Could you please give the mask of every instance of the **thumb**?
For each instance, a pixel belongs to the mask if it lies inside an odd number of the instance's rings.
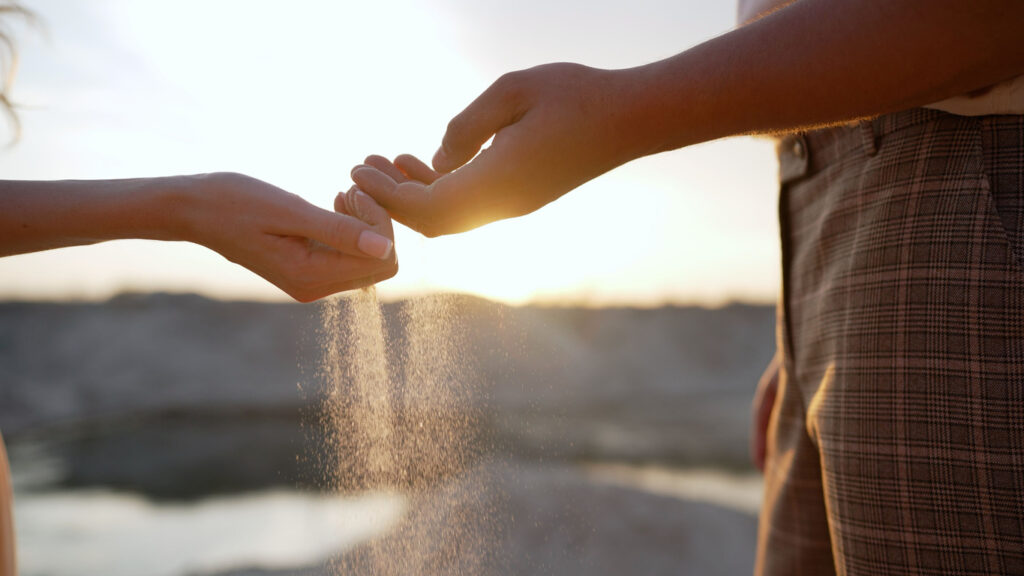
[[[484,143],[501,129],[516,122],[522,115],[514,74],[505,74],[495,82],[460,113],[450,120],[440,147],[433,157],[432,164],[438,172],[450,172],[465,164],[474,157]]]

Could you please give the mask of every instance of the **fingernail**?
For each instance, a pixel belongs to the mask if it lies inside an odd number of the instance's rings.
[[[393,247],[393,242],[389,239],[372,231],[366,230],[361,233],[357,243],[358,248],[364,253],[370,256],[383,260],[387,259],[391,254]]]
[[[357,200],[358,187],[354,186],[353,185],[345,195],[344,203],[345,209],[350,215],[360,218],[360,212]]]
[[[358,170],[363,168],[367,168],[368,166],[364,164],[360,164],[352,168],[350,172],[350,176],[354,175],[354,173]]]
[[[448,161],[447,153],[445,151],[442,145],[435,153],[432,160],[433,166],[436,168],[442,168],[446,166]]]

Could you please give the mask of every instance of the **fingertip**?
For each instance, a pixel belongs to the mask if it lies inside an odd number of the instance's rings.
[[[397,182],[401,182],[408,179],[407,175],[391,161],[384,157],[379,155],[371,155],[366,158],[365,164],[382,172]]]
[[[350,177],[354,177],[357,172],[364,169],[371,168],[373,168],[372,167],[365,164],[359,164],[355,166],[350,170]]]
[[[353,169],[350,176],[356,186],[362,189],[365,188],[373,188],[372,182],[376,179],[376,175],[380,172],[374,168],[364,165],[360,165]]]
[[[401,169],[403,169],[407,167],[414,162],[419,160],[411,154],[402,153],[395,157],[393,163]]]
[[[350,175],[354,178],[359,175],[378,174],[385,174],[373,166],[361,164],[352,169]]]
[[[361,233],[357,242],[357,246],[363,253],[380,260],[387,260],[392,255],[394,243],[389,238],[370,230],[366,230]]]
[[[354,184],[346,191],[339,191],[334,200],[334,210],[337,212],[349,215],[353,215],[348,208],[349,196],[359,189]]]
[[[440,174],[418,158],[409,154],[403,154],[395,158],[394,164],[407,178],[425,183],[430,184],[437,180],[441,175]]]
[[[353,195],[355,199],[354,202],[360,207],[360,212],[368,215],[369,216],[387,216],[386,212],[376,200],[368,194],[360,189],[356,189]],[[379,218],[374,218],[375,222]]]
[[[440,172],[447,172],[451,171],[450,166],[451,162],[448,154],[443,145],[434,153],[432,160],[432,165],[434,169]]]

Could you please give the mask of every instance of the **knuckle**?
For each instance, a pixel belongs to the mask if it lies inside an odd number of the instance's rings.
[[[312,303],[320,299],[326,295],[317,291],[315,292],[308,292],[304,293],[299,301],[300,303],[307,304]]]
[[[428,238],[435,238],[453,233],[455,231],[450,223],[442,221],[433,220],[424,222],[420,228],[421,233]]]
[[[306,283],[303,283],[293,286],[289,292],[289,294],[292,298],[301,303],[309,303],[317,300],[324,295],[313,285]]]
[[[199,176],[201,179],[218,183],[222,185],[238,185],[244,182],[246,177],[238,172],[221,171],[204,174]]]
[[[332,219],[329,225],[328,234],[338,244],[337,249],[343,246],[351,248],[354,247],[357,241],[358,234],[357,227],[353,225],[343,217],[338,217]]]
[[[416,158],[410,154],[403,153],[396,156],[393,163],[401,170],[405,168],[415,164]]]
[[[302,287],[291,286],[281,288],[293,299],[298,302],[302,303],[306,303],[310,302],[309,295]]]
[[[426,214],[417,219],[414,228],[427,238],[435,238],[445,234],[447,228],[444,219],[434,214]]]
[[[467,131],[468,123],[463,113],[451,118],[447,125],[444,140],[445,145],[449,145],[461,141]]]
[[[387,266],[387,267],[381,272],[372,276],[369,283],[373,284],[390,279],[396,275],[398,271],[398,264],[397,261]]]
[[[523,75],[522,71],[513,71],[502,74],[493,84],[492,88],[499,92],[505,92],[515,90],[519,85]]]
[[[503,75],[494,83],[493,88],[498,101],[508,105],[518,102],[521,98],[523,89],[523,74],[520,72],[511,72]]]

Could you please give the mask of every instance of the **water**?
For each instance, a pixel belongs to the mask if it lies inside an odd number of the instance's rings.
[[[674,514],[694,512],[682,502],[715,503],[724,512],[692,518],[692,531],[710,531],[707,522],[735,510],[753,527],[761,491],[760,477],[708,469],[678,469],[605,463],[580,466],[570,494],[584,493],[564,502],[550,496],[560,483],[543,480],[565,476],[562,466],[538,467],[520,485],[512,514],[519,521],[518,536],[506,537],[492,527],[484,540],[465,538],[469,545],[460,548],[454,534],[465,534],[466,523],[454,530],[437,524],[445,515],[475,507],[489,491],[480,489],[481,477],[471,478],[468,504],[459,497],[457,480],[440,492],[432,511],[413,495],[383,491],[354,494],[323,494],[276,488],[183,501],[154,500],[144,495],[101,488],[28,490],[22,475],[15,492],[21,576],[77,576],[97,574],[116,576],[191,576],[246,569],[322,573],[318,567],[333,563],[334,573],[368,574],[382,566],[395,574],[397,566],[423,568],[444,563],[459,568],[471,563],[482,569],[464,574],[504,574],[547,573],[535,558],[563,560],[565,566],[595,553],[602,533],[613,532],[617,556],[632,558],[640,573],[679,573],[687,565],[681,561],[676,571],[643,571],[649,550],[640,547],[640,541],[667,541],[680,548],[689,536],[686,524],[668,523]],[[630,541],[619,540],[624,511],[621,498],[609,494],[605,487],[622,488],[641,504],[646,493],[654,504]],[[752,541],[722,539],[718,547],[696,547],[685,551],[685,562],[699,562],[703,557],[721,563],[722,553],[732,557],[752,554]],[[594,519],[575,534],[565,526],[573,516],[589,510]],[[535,559],[521,558],[504,569],[493,569],[509,551],[531,553]],[[581,560],[577,569],[562,574],[605,574]],[[491,508],[487,521],[502,524],[509,510]],[[376,558],[354,552],[376,541]],[[565,549],[562,543],[583,537],[596,540]],[[409,572],[415,574],[460,573],[446,568]],[[444,558],[464,549],[475,558]],[[390,568],[381,555],[396,554]],[[407,557],[419,553],[418,565]],[[544,520],[553,509],[557,518]],[[749,574],[745,567],[731,573]]]
[[[99,573],[108,576],[179,576],[212,573],[238,568],[285,569],[315,565],[389,530],[407,510],[407,499],[398,494],[382,492],[357,495],[326,495],[278,489],[249,494],[216,497],[192,502],[154,502],[141,495],[99,489],[18,493],[14,502],[21,576],[76,576]]]
[[[20,437],[11,446],[23,575],[164,574],[171,576],[230,574],[379,574],[677,574],[750,574],[761,481],[751,474],[671,469],[671,462],[719,462],[700,459],[731,426],[730,413],[743,422],[748,398],[729,394],[728,381],[745,381],[741,374],[708,381],[709,367],[691,362],[663,363],[679,356],[658,348],[662,342],[690,342],[659,327],[671,310],[659,312],[658,325],[645,332],[621,313],[575,316],[559,312],[511,311],[481,316],[479,310],[441,297],[394,304],[386,316],[370,291],[323,305],[320,332],[302,328],[321,356],[315,375],[304,362],[303,390],[319,381],[329,394],[316,426],[301,428],[296,409],[269,403],[259,410],[134,414]],[[249,394],[258,371],[274,371],[268,353],[238,356],[258,367],[250,374],[242,363],[223,386]],[[669,396],[658,386],[687,388],[678,375],[690,374],[715,394]],[[513,333],[526,324],[537,339],[528,347]],[[681,445],[699,444],[705,451],[680,460]],[[204,365],[182,352],[182,365]],[[626,462],[661,462],[663,467],[631,465]],[[84,377],[69,390],[79,390],[91,380]],[[668,326],[691,326],[682,316]],[[266,386],[291,386],[291,378]],[[213,340],[195,349],[217,349]],[[657,370],[665,375],[655,379],[643,375]],[[633,347],[622,351],[624,333]]]
[[[584,466],[585,474],[595,482],[606,483],[665,496],[714,504],[757,517],[763,498],[763,477],[756,472],[732,473],[712,468],[689,468],[683,469],[654,465],[641,466],[610,463],[597,463]]]

